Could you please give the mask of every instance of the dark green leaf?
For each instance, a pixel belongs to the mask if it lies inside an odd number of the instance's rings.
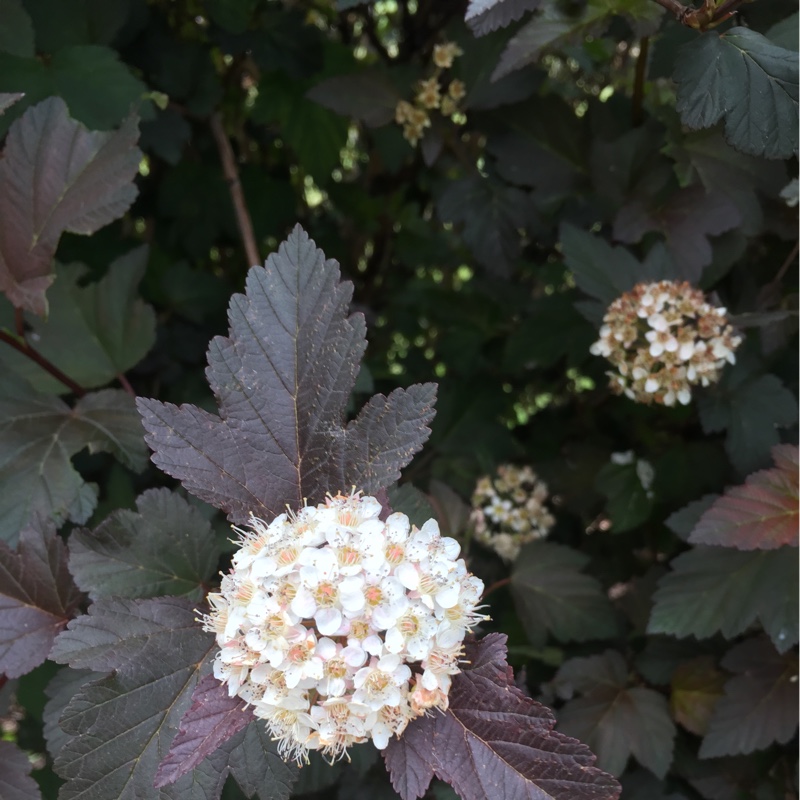
[[[218,552],[210,524],[182,498],[166,489],[150,489],[136,500],[137,511],[121,510],[115,512],[92,532],[85,529],[74,532],[70,539],[70,569],[80,587],[94,599],[110,595],[131,598],[142,598],[166,595],[185,595],[194,600],[202,599],[208,590],[205,583],[216,568]]]
[[[588,744],[598,758],[598,764],[613,775],[621,775],[631,754],[658,777],[663,778],[671,764],[675,727],[670,717],[667,701],[661,694],[650,689],[637,687],[627,688],[627,668],[623,658],[616,651],[608,650],[603,655],[568,661],[560,669],[555,682],[566,680],[584,696],[568,702],[558,713],[558,729]]]
[[[673,571],[661,580],[655,596],[655,603],[648,629],[649,633],[665,633],[680,637],[694,636],[705,639],[719,633],[729,639],[741,634],[758,620],[782,653],[798,641],[798,616],[796,600],[798,588],[798,572],[795,549],[786,547],[768,551],[741,551],[727,548],[699,546],[675,558],[672,563]]]
[[[107,273],[100,281],[83,286],[81,280],[87,271],[82,265],[76,264],[56,268],[56,282],[47,292],[51,310],[46,319],[30,315],[27,320],[31,332],[28,337],[39,353],[86,389],[105,385],[138,363],[151,348],[155,340],[155,315],[152,309],[138,297],[137,286],[145,271],[148,249],[143,245],[112,262]],[[26,379],[39,391],[63,393],[68,389],[29,359],[8,348],[0,353],[0,360]]]
[[[40,800],[41,794],[38,784],[30,775],[32,765],[26,753],[21,750],[16,744],[8,741],[0,741],[0,799],[5,800]]]
[[[37,50],[51,54],[65,47],[84,44],[110,44],[131,13],[132,0],[22,0],[33,20],[36,33]]]
[[[798,151],[798,54],[777,46],[755,31],[740,27],[734,27],[722,34],[710,31],[680,49],[674,78],[678,84],[677,108],[685,125],[693,129],[709,127],[724,118],[726,139],[735,147],[743,152],[768,158],[787,158]]]
[[[0,387],[0,538],[14,544],[18,532],[35,511],[52,518],[60,525],[65,520],[81,523],[88,519],[96,503],[96,489],[84,483],[70,462],[71,456],[88,446],[90,452],[110,452],[126,465],[141,470],[147,462],[141,428],[131,396],[119,390],[107,390],[86,395],[72,408],[56,397],[36,393],[21,379],[6,374]]]
[[[512,592],[523,624],[531,642],[536,645],[544,643],[549,632],[560,641],[586,641],[614,636],[618,627],[615,613],[600,585],[594,578],[584,575],[580,571],[588,561],[587,557],[565,546],[550,543],[536,542],[525,546],[515,564],[511,579]]]
[[[698,410],[705,433],[711,433],[727,429],[726,449],[734,465],[744,476],[770,464],[770,450],[780,442],[777,427],[792,425],[798,418],[796,399],[775,375],[764,375],[735,384],[736,374],[732,369],[719,385],[698,396]]]
[[[687,542],[692,531],[701,517],[711,506],[720,495],[710,494],[690,503],[680,510],[675,512],[666,519],[664,524],[680,538]]]
[[[65,743],[73,738],[59,726],[59,719],[70,701],[85,684],[99,676],[89,670],[74,670],[67,667],[62,667],[48,684],[45,691],[48,699],[43,712],[44,734],[49,754],[54,760]]]
[[[766,33],[767,38],[779,47],[794,51],[798,51],[798,29],[799,15],[796,10],[795,13],[787,17],[783,20],[773,25]]]
[[[250,512],[272,519],[288,505],[298,509],[306,498],[311,504],[321,502],[327,492],[357,487],[370,494],[392,483],[430,434],[426,424],[432,419],[435,385],[427,384],[396,390],[387,398],[376,394],[346,427],[342,413],[354,383],[365,344],[365,325],[361,315],[345,316],[353,285],[339,282],[338,263],[328,260],[299,226],[264,267],[253,267],[248,274],[246,295],[234,295],[230,306],[231,338],[217,337],[210,346],[207,376],[221,408],[221,418],[187,405],[179,408],[153,400],[138,400],[156,465],[180,480],[189,491],[227,512],[233,523],[248,522]]]
[[[793,738],[797,730],[798,682],[798,662],[796,654],[790,653],[779,655],[765,636],[745,641],[733,648],[722,661],[722,666],[736,675],[726,683],[724,696],[717,703],[706,735],[700,749],[700,758],[713,758],[729,755],[738,756],[766,748],[774,742],[785,744]]]
[[[597,475],[595,487],[608,498],[606,510],[612,522],[612,531],[618,533],[631,530],[649,519],[654,503],[653,491],[643,484],[639,466],[642,462],[634,460],[629,464],[610,463],[604,466]]]
[[[32,57],[34,53],[34,34],[33,27],[30,17],[19,0],[0,0],[0,19],[2,23],[0,27],[0,50],[21,57]]]
[[[715,706],[722,694],[726,676],[717,669],[715,659],[708,656],[701,656],[679,664],[671,677],[671,689],[670,706],[674,720],[699,737],[705,735]]]
[[[214,22],[232,33],[242,33],[247,29],[259,0],[207,0],[206,5],[209,15]]]
[[[378,127],[386,124],[394,118],[395,109],[401,96],[391,83],[377,72],[364,72],[331,77],[312,87],[306,94],[307,98],[341,115],[360,120],[372,127]]]
[[[57,634],[68,622],[82,597],[74,584],[68,570],[66,549],[52,524],[37,517],[22,530],[16,552],[0,540],[0,673],[9,678],[15,678],[27,673],[45,661]]]
[[[284,800],[291,794],[292,786],[298,777],[298,770],[295,764],[285,762],[276,754],[276,745],[262,721],[257,720],[250,723],[244,731],[231,741],[229,764],[231,773],[242,790],[248,798],[257,797],[261,800]]]
[[[0,288],[16,306],[43,315],[48,310],[44,292],[52,281],[52,260],[61,234],[65,231],[83,234],[92,233],[123,214],[138,194],[132,182],[142,155],[134,145],[138,136],[135,118],[131,118],[115,134],[90,133],[81,124],[69,119],[63,100],[51,98],[26,112],[11,128],[0,168]]]
[[[436,517],[436,515],[428,497],[411,484],[406,483],[400,486],[391,487],[388,491],[389,504],[393,511],[405,514],[414,525],[421,527],[428,520]]]

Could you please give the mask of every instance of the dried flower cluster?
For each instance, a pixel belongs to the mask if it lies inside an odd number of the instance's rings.
[[[609,372],[611,390],[637,401],[648,404],[653,402],[669,406],[679,403],[686,405],[691,401],[691,387],[695,385],[707,386],[718,380],[725,363],[735,363],[735,350],[742,341],[727,322],[726,309],[715,307],[706,302],[702,293],[687,282],[660,281],[656,283],[640,283],[613,302],[604,317],[599,339],[590,348],[591,354],[604,356],[616,367],[616,372]]]
[[[438,109],[443,116],[450,118],[459,111],[458,103],[466,94],[466,89],[462,81],[455,79],[450,81],[444,94],[439,81],[442,71],[451,68],[455,58],[462,54],[462,50],[453,42],[434,45],[433,62],[436,71],[430,78],[419,81],[413,103],[406,100],[399,100],[395,110],[395,121],[403,127],[403,136],[415,147],[424,134],[424,129],[431,126],[429,111]]]
[[[500,465],[495,477],[484,476],[478,481],[472,497],[473,512],[471,517],[476,539],[497,552],[504,560],[511,561],[516,559],[522,546],[531,541],[545,537],[555,521],[545,503],[548,496],[548,487],[529,466]]]
[[[349,745],[370,740],[383,750],[392,735],[399,735],[411,719],[433,708],[447,709],[452,675],[458,673],[465,633],[483,616],[476,610],[484,585],[467,571],[456,540],[441,536],[436,521],[430,520],[417,530],[403,513],[392,513],[385,522],[378,519],[381,507],[377,499],[354,494],[329,497],[326,503],[281,515],[268,525],[253,517],[249,530],[239,530],[241,547],[233,557],[232,570],[223,577],[220,592],[208,595],[212,610],[204,619],[204,628],[215,633],[220,649],[214,664],[214,676],[227,683],[230,696],[239,695],[252,705],[255,715],[265,719],[283,757],[303,761],[309,750],[320,750],[331,760],[344,756]]]

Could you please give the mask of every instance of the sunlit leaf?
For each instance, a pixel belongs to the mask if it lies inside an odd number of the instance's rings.
[[[773,450],[776,468],[759,471],[749,476],[744,485],[731,488],[704,513],[692,531],[689,541],[695,544],[720,545],[746,550],[757,549],[774,549],[785,545],[798,546],[798,526],[800,519],[798,480],[798,448],[794,445],[777,445]]]
[[[394,788],[404,800],[413,800],[424,795],[434,774],[451,785],[463,800],[484,800],[488,797],[516,798],[530,800],[612,800],[619,796],[619,787],[614,779],[593,766],[594,758],[584,745],[553,730],[554,719],[550,711],[519,691],[513,683],[513,674],[506,663],[505,635],[491,634],[467,647],[465,670],[453,678],[448,711],[418,718],[412,721],[401,737],[390,741],[384,755]]]
[[[138,400],[154,462],[200,498],[226,511],[233,523],[247,522],[250,513],[271,519],[288,505],[298,509],[306,498],[311,504],[323,501],[327,492],[348,491],[352,485],[370,494],[392,483],[428,437],[436,386],[429,383],[396,390],[388,397],[375,395],[352,422],[345,425],[344,408],[356,378],[365,343],[362,315],[345,316],[353,287],[339,282],[338,264],[325,258],[299,227],[263,267],[250,269],[246,295],[234,295],[230,306],[231,338],[217,337],[210,344],[207,377],[220,405],[221,418],[189,405],[177,407],[154,400]]]

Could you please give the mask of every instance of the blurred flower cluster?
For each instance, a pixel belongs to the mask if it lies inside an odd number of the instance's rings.
[[[395,110],[395,121],[403,127],[403,136],[414,147],[423,136],[425,128],[430,127],[431,123],[429,111],[438,109],[444,117],[451,118],[459,112],[458,102],[466,95],[466,89],[462,81],[454,79],[449,82],[444,90],[440,80],[443,71],[451,68],[456,57],[463,53],[456,43],[448,42],[434,46],[433,56],[434,74],[429,78],[419,81],[413,103],[406,100],[399,100]]]
[[[661,281],[654,283],[640,283],[613,302],[604,316],[599,339],[590,348],[591,354],[605,356],[617,369],[609,373],[611,390],[645,404],[655,403],[672,406],[678,403],[685,405],[691,401],[691,387],[697,385],[707,386],[719,380],[725,363],[735,363],[735,351],[742,341],[727,322],[726,309],[716,307],[705,301],[703,293],[686,282]]]
[[[483,476],[478,482],[472,496],[473,511],[471,517],[475,538],[484,545],[496,551],[504,560],[511,561],[516,559],[522,546],[531,541],[545,537],[555,522],[545,502],[548,496],[548,487],[529,466],[518,467],[509,464],[499,466],[495,477]]]
[[[374,498],[354,494],[331,497],[323,504],[280,515],[268,525],[253,517],[248,530],[239,530],[240,546],[218,592],[207,596],[212,610],[204,618],[204,628],[215,633],[220,650],[213,665],[215,676],[251,705],[256,716],[265,719],[283,757],[303,761],[309,750],[319,750],[331,760],[344,756],[349,745],[371,740],[380,750],[414,718],[432,708],[447,709],[452,675],[458,673],[465,633],[483,617],[476,609],[484,584],[467,571],[456,540],[441,536],[436,521],[430,520],[417,530],[403,513],[395,513],[380,521],[381,504]]]

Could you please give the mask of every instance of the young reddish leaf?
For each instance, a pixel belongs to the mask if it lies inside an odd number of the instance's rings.
[[[69,539],[70,555],[69,565],[78,585],[94,599],[110,595],[119,597],[142,598],[166,595],[186,595],[195,600],[201,600],[209,589],[203,585],[215,570],[219,552],[210,524],[181,496],[163,488],[148,490],[136,499],[137,512],[122,508],[111,515],[93,531],[84,529],[74,532]]]
[[[798,662],[796,653],[778,654],[768,638],[762,636],[744,642],[733,648],[722,660],[722,666],[736,674],[725,684],[725,693],[716,706],[700,750],[700,758],[713,758],[728,755],[740,755],[766,748],[774,742],[785,744],[793,738],[797,729],[798,685]]]
[[[692,532],[689,541],[696,544],[719,545],[746,550],[758,549],[767,550],[787,545],[798,547],[798,525],[800,517],[798,482],[798,446],[789,444],[775,446],[772,451],[777,467],[755,473],[747,477],[744,485],[730,489],[705,512]]]
[[[6,741],[0,741],[0,799],[5,800],[40,800],[41,794],[38,784],[30,775],[32,764],[28,757],[16,744]]]
[[[672,560],[672,572],[662,578],[654,597],[654,604],[647,633],[664,633],[679,637],[708,638],[719,632],[728,639],[738,636],[758,620],[780,651],[784,652],[798,641],[798,573],[796,552],[788,549],[745,552],[730,548],[698,546]]]
[[[82,524],[90,516],[96,503],[96,489],[85,483],[71,463],[72,456],[87,446],[90,452],[109,451],[126,465],[141,470],[146,464],[145,448],[140,424],[131,396],[120,390],[109,389],[85,395],[71,408],[59,398],[34,392],[25,381],[6,373],[0,384],[0,539],[13,544],[30,513],[37,512],[54,519],[59,526],[66,519]]]
[[[229,696],[227,687],[210,673],[197,684],[192,697],[192,705],[181,720],[179,732],[172,742],[169,751],[157,769],[154,786],[158,788],[174,783],[182,776],[191,770],[239,731],[246,727],[255,717],[240,696]]]
[[[248,274],[246,295],[234,295],[229,306],[230,337],[216,337],[209,347],[207,377],[221,407],[219,417],[189,405],[179,407],[154,400],[138,400],[154,462],[198,497],[226,511],[233,523],[246,523],[251,513],[270,519],[285,509],[322,501],[327,492],[357,488],[371,494],[393,482],[428,437],[436,385],[424,384],[373,397],[355,420],[345,425],[344,411],[365,347],[365,325],[361,314],[346,315],[353,288],[349,282],[340,283],[338,264],[324,256],[299,225],[263,267],[253,267]]]
[[[616,651],[608,650],[604,654],[587,658],[572,659],[564,664],[555,678],[555,683],[561,694],[568,687],[582,693],[582,697],[569,701],[558,713],[558,726],[560,731],[583,741],[596,753],[599,765],[616,776],[622,774],[631,755],[641,764],[660,778],[664,777],[671,763],[675,731],[666,699],[656,691],[641,687],[628,688],[628,668],[622,656]]]
[[[67,569],[67,552],[52,523],[38,517],[21,532],[17,552],[0,541],[0,674],[13,678],[26,674],[46,660],[56,636],[72,616],[81,596]]]
[[[52,281],[53,258],[62,232],[90,234],[122,215],[135,199],[138,190],[132,183],[142,155],[135,145],[138,137],[137,119],[130,117],[116,133],[91,132],[69,117],[63,100],[53,97],[29,109],[11,126],[3,159],[0,163],[0,288],[16,306],[43,316],[47,311],[45,291]]]
[[[722,695],[726,676],[716,668],[714,659],[708,656],[701,656],[678,665],[671,678],[671,687],[670,706],[674,719],[686,729],[699,736],[705,735],[715,706]]]
[[[535,542],[525,547],[515,563],[511,578],[511,587],[521,620],[532,643],[542,644],[548,633],[552,633],[559,641],[584,641],[614,636],[618,628],[615,612],[601,586],[595,579],[580,572],[588,561],[588,557],[566,546],[542,542]]]
[[[505,635],[489,634],[482,641],[466,645],[466,662],[470,666],[453,679],[448,711],[418,718],[411,723],[400,738],[391,740],[384,754],[393,785],[404,800],[412,800],[424,794],[434,774],[451,785],[463,800],[484,800],[488,797],[500,797],[511,800],[613,800],[619,796],[620,788],[613,778],[593,766],[595,758],[585,745],[553,730],[554,718],[548,709],[525,695],[514,685],[512,672],[506,661]]]

